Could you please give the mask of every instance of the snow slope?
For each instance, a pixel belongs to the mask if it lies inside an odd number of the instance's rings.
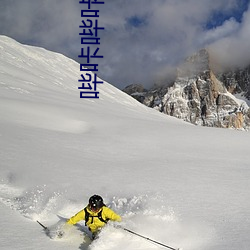
[[[199,127],[185,123],[144,106],[106,82],[98,87],[100,99],[80,99],[77,80],[80,76],[79,64],[61,55],[39,48],[22,45],[7,37],[0,36],[0,208],[2,216],[0,227],[0,249],[43,249],[138,250],[164,249],[157,245],[109,225],[102,232],[99,238],[92,245],[84,234],[85,228],[83,223],[68,230],[63,239],[51,239],[45,235],[37,220],[52,228],[60,222],[57,215],[68,218],[84,207],[87,203],[89,196],[96,193],[102,195],[107,205],[113,209],[123,217],[122,225],[131,230],[172,247],[180,247],[186,250],[209,250],[216,249],[225,250],[250,250],[250,200],[250,182],[249,149],[250,136],[248,132]]]

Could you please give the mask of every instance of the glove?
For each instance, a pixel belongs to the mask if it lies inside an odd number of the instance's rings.
[[[56,237],[58,238],[62,238],[65,234],[71,227],[72,226],[66,223],[62,225],[60,225],[58,226],[56,232]]]
[[[65,233],[64,231],[60,230],[56,232],[57,236],[57,238],[62,238]]]
[[[113,226],[117,229],[123,229],[123,227],[119,224],[114,224]]]

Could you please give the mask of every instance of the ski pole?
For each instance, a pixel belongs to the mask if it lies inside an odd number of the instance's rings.
[[[48,228],[42,224],[42,223],[37,220],[37,223],[43,227],[45,231],[49,229]]]
[[[162,243],[156,241],[144,236],[130,230],[125,228],[121,228],[124,230],[130,233],[145,239],[152,242],[167,248],[173,250],[181,250],[178,248],[174,248],[166,245]]]

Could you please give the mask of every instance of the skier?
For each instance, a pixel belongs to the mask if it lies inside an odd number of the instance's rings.
[[[101,228],[105,226],[106,223],[110,220],[119,222],[121,221],[121,217],[112,210],[110,208],[106,207],[101,196],[97,195],[94,195],[89,198],[89,203],[86,207],[70,218],[67,222],[67,224],[71,225],[75,224],[81,220],[85,220],[85,224],[89,229],[92,233],[92,238],[94,239],[97,235]]]

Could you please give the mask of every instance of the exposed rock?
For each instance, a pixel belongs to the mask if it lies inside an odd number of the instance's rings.
[[[130,85],[129,85],[126,87],[125,88],[123,91],[128,94],[130,95],[136,93],[136,92],[141,93],[148,91],[144,88],[142,84],[132,84]]]
[[[244,69],[228,70],[228,71],[221,74],[218,74],[218,79],[224,83],[229,92],[233,94],[242,93],[244,97],[246,97],[249,101],[250,99],[250,66],[249,66]]]
[[[132,96],[137,100],[140,102],[143,102],[145,98],[145,95],[147,91],[143,86],[144,85],[138,84],[133,84],[129,85],[123,89],[124,92]]]
[[[155,87],[148,91],[135,92],[130,94],[135,97],[135,93],[140,93],[138,100],[146,105],[169,115],[179,118],[197,125],[228,128],[243,129],[248,129],[250,126],[250,110],[246,102],[237,98],[232,94],[239,93],[244,93],[245,98],[250,96],[250,92],[249,88],[250,82],[250,67],[245,70],[241,70],[215,75],[210,66],[209,54],[207,50],[203,49],[196,54],[188,58],[177,70],[177,76],[171,87],[164,86],[160,87]]]

